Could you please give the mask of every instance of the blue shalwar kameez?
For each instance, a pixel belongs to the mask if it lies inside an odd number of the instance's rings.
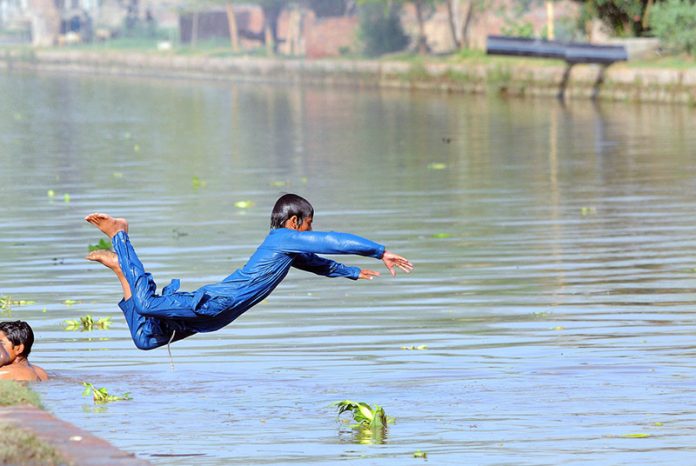
[[[122,231],[113,236],[112,243],[124,275],[130,286],[132,297],[119,303],[130,329],[133,340],[138,348],[148,350],[185,338],[196,333],[211,332],[226,326],[250,308],[264,299],[279,285],[292,267],[330,277],[347,277],[355,280],[359,278],[360,268],[352,267],[321,257],[316,254],[353,254],[381,259],[385,249],[382,245],[352,234],[333,232],[300,231],[283,228],[278,228],[271,231],[243,268],[236,271],[220,282],[204,286],[193,292],[178,292],[179,280],[174,280],[157,296],[155,283],[151,275],[145,271],[131,244],[127,233]]]

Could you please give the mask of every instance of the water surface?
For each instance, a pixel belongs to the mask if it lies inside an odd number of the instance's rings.
[[[688,464],[696,453],[694,309],[696,271],[695,110],[685,107],[501,99],[485,97],[277,84],[159,80],[13,73],[0,75],[0,193],[4,212],[0,224],[0,296],[35,301],[2,316],[29,320],[38,338],[31,359],[52,373],[52,381],[37,386],[49,411],[155,464],[364,464],[387,465],[422,464],[412,453],[425,450],[430,464]],[[279,193],[291,191],[307,196],[316,207],[314,229],[347,231],[366,236],[411,259],[417,267],[413,275],[364,282],[316,277],[294,270],[270,298],[221,331],[195,336],[166,348],[146,352],[135,349],[116,305],[121,291],[111,272],[82,258],[101,236],[81,218],[96,209],[129,218],[134,246],[160,286],[177,277],[187,291],[222,278],[243,264],[267,232],[270,210]],[[336,418],[331,403],[345,398],[381,404],[395,419],[382,445],[362,445]],[[134,400],[97,407],[81,396],[83,380],[119,394],[129,391]],[[87,314],[114,320],[110,330],[66,332],[64,322]],[[377,260],[344,256],[345,263],[384,271]],[[239,200],[254,203],[249,209],[235,206]]]

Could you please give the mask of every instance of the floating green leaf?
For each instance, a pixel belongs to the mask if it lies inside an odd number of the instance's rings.
[[[247,209],[252,207],[256,204],[252,201],[238,201],[234,203],[234,206],[240,209]]]
[[[208,183],[204,180],[203,180],[196,176],[195,175],[192,179],[192,185],[195,190],[206,187]]]
[[[416,458],[423,458],[423,459],[427,458],[427,452],[422,452],[424,451],[417,450],[417,451],[413,453],[413,457]]]
[[[651,436],[650,434],[642,433],[629,433],[631,434],[626,434],[620,436],[623,438],[647,438]]]
[[[92,383],[82,382],[85,389],[82,394],[82,396],[89,396],[91,393],[94,403],[105,403],[115,401],[120,401],[131,400],[130,394],[127,392],[122,395],[118,396],[109,394],[106,388],[96,388]]]
[[[443,163],[435,162],[427,164],[427,168],[430,170],[444,170],[447,168],[447,164]]]
[[[93,244],[88,245],[88,251],[90,252],[100,250],[106,250],[110,251],[111,249],[111,242],[105,240],[102,237],[96,245],[91,245]]]
[[[428,349],[428,346],[426,345],[422,345],[414,346],[416,345],[412,345],[410,346],[402,346],[401,349],[404,350],[424,350]]]
[[[53,189],[49,189],[47,192],[47,196],[50,198],[54,198],[55,196],[55,191]]]
[[[100,318],[95,322],[91,315],[85,315],[87,316],[80,317],[79,320],[69,320],[65,321],[66,326],[66,330],[73,331],[79,330],[82,331],[91,331],[95,329],[100,329],[105,330],[109,328],[112,322],[110,317]]]
[[[65,193],[63,197],[64,202],[66,203],[70,203],[71,199],[71,198],[70,194],[66,193]]]
[[[432,238],[439,239],[444,239],[451,238],[452,236],[451,234],[447,233],[436,233],[432,235]]]
[[[70,299],[66,299],[64,302],[65,305],[70,306],[71,306],[78,303],[78,301]]]
[[[584,216],[592,215],[596,214],[596,208],[594,207],[582,207],[581,210],[581,215]]]

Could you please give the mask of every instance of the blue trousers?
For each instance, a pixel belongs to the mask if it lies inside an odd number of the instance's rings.
[[[119,232],[112,238],[112,243],[120,264],[123,273],[130,286],[132,298],[119,302],[119,306],[123,312],[130,330],[132,338],[137,348],[145,350],[150,350],[187,337],[198,332],[191,324],[190,320],[201,318],[193,312],[194,300],[193,293],[175,292],[178,287],[178,281],[173,281],[171,285],[165,288],[161,296],[156,294],[156,285],[150,274],[145,272],[143,265],[137,256],[129,240],[127,233]]]

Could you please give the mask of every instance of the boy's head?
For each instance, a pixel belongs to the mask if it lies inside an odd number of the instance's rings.
[[[281,228],[286,227],[286,222],[294,216],[297,220],[296,226],[300,227],[304,222],[313,218],[314,210],[311,204],[305,199],[295,194],[285,194],[278,199],[272,211],[271,218],[271,229]]]
[[[23,348],[18,350],[17,356],[22,356],[26,359],[29,355],[34,341],[34,334],[29,324],[23,321],[8,321],[4,322],[0,322],[0,339],[2,339],[3,334],[6,339],[15,347],[23,346]]]

